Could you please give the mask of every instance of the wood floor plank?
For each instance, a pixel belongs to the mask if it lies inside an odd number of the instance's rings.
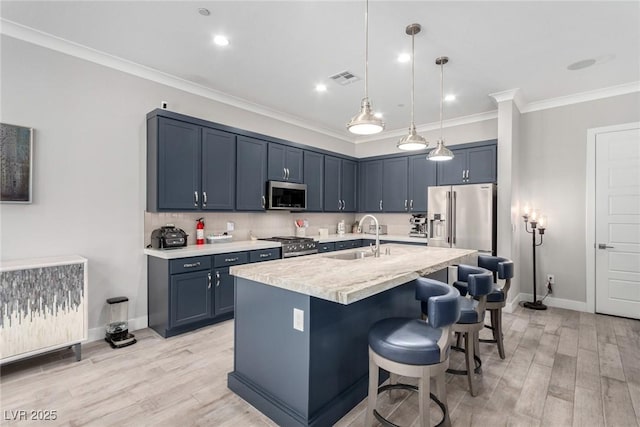
[[[553,367],[555,354],[558,346],[559,340],[559,336],[551,334],[544,333],[541,338],[535,354],[533,362],[544,366]]]
[[[621,381],[625,381],[625,376],[619,351],[617,345],[602,341],[598,341],[598,350],[600,365],[600,373],[601,375]]]
[[[549,394],[546,400],[541,425],[546,426],[569,426],[572,424],[573,412],[573,402],[569,402],[563,399],[561,399]]]
[[[612,344],[617,344],[616,336],[611,316],[600,315],[596,317],[596,325],[597,337],[599,342],[604,342]]]
[[[573,402],[574,398],[574,391],[576,384],[576,372],[577,358],[561,354],[557,354],[554,361],[549,386],[549,394],[557,398],[563,399],[568,402]]]
[[[602,387],[603,405],[605,422],[607,426],[633,426],[638,424],[637,419],[631,401],[627,385],[625,382],[603,376],[602,379]]]
[[[604,425],[602,397],[600,392],[594,390],[576,386],[573,413],[573,426],[576,427],[588,426],[599,427]]]
[[[599,358],[597,352],[595,352],[579,348],[578,353],[576,371],[576,386],[599,392],[601,388],[600,383],[600,371]]]
[[[581,324],[579,330],[579,348],[580,348],[592,351],[597,351],[597,333],[594,325]]]
[[[563,326],[560,331],[560,339],[557,351],[557,353],[562,354],[569,356],[575,357],[577,356],[578,342],[578,331],[574,329]]]
[[[515,407],[516,412],[536,418],[541,418],[542,416],[549,383],[551,376],[552,368],[533,363],[530,368],[523,386],[518,400]]]

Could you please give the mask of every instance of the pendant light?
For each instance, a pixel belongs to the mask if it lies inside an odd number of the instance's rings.
[[[443,104],[444,100],[443,77],[443,71],[444,65],[449,61],[448,57],[445,56],[436,58],[435,64],[440,65],[441,70],[440,75],[441,90],[440,109],[440,136],[437,142],[436,148],[429,152],[427,156],[427,159],[435,161],[444,161],[453,159],[454,155],[445,145],[443,135]]]
[[[397,144],[397,148],[408,151],[426,149],[429,143],[421,136],[417,134],[414,119],[414,85],[415,75],[414,71],[415,61],[415,52],[414,43],[415,35],[421,31],[421,27],[420,24],[414,23],[406,27],[406,34],[410,35],[412,39],[412,68],[411,73],[412,77],[411,90],[411,121],[409,129],[409,134],[400,139]]]
[[[374,115],[371,109],[371,104],[368,97],[368,0],[366,1],[365,20],[365,95],[361,102],[360,112],[351,119],[347,125],[347,128],[351,133],[359,135],[369,135],[379,133],[384,129],[384,123]]]

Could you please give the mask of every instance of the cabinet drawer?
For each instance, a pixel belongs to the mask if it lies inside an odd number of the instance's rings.
[[[281,248],[269,248],[271,249],[257,250],[251,251],[249,254],[249,262],[252,263],[265,261],[279,259],[281,258]]]
[[[318,252],[321,253],[334,251],[336,250],[336,246],[334,242],[327,242],[329,243],[324,243],[318,244]]]
[[[232,253],[217,255],[214,256],[214,266],[219,267],[239,265],[248,263],[248,252],[236,252]]]
[[[211,256],[202,256],[198,257],[194,257],[177,259],[170,261],[170,274],[175,274],[196,271],[206,270],[211,268]]]
[[[362,239],[358,239],[356,240],[345,241],[337,242],[335,244],[335,248],[336,250],[340,250],[356,248],[361,247],[362,243]]]

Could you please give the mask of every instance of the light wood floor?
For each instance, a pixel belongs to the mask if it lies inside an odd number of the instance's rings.
[[[274,423],[227,389],[226,376],[233,364],[233,322],[229,321],[191,333],[165,340],[148,329],[135,332],[139,342],[128,348],[113,350],[104,342],[96,342],[83,346],[83,361],[75,362],[71,350],[51,354],[2,367],[0,379],[1,424],[22,426],[44,422],[9,422],[11,410],[56,410],[58,419],[44,425],[146,426],[270,426]],[[473,399],[467,392],[465,377],[447,375],[448,400],[453,426],[638,426],[640,418],[640,321],[555,309],[539,312],[519,308],[512,314],[504,313],[506,360],[499,359],[494,345],[482,344],[483,374],[477,378],[481,385],[479,395]],[[379,410],[397,424],[409,426],[416,424],[417,402],[415,393],[406,393],[393,404],[385,394],[381,395]],[[364,425],[364,401],[336,424],[343,427]],[[462,364],[462,354],[453,353],[452,365]]]

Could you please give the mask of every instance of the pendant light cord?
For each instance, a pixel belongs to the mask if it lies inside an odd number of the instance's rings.
[[[411,129],[415,128],[414,115],[414,95],[415,87],[414,89],[415,81],[415,29],[412,32],[412,74],[411,97]]]
[[[365,19],[365,99],[369,100],[368,99],[368,0],[366,0]]]
[[[440,107],[440,140],[444,139],[443,138],[443,96],[444,98],[443,91],[443,75],[444,61],[441,61],[440,68],[441,66],[440,79],[441,92]]]

